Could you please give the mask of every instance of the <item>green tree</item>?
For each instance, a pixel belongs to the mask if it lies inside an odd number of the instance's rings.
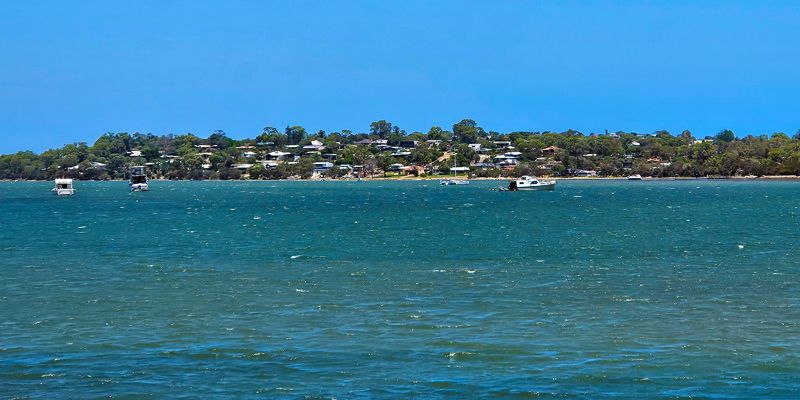
[[[375,135],[382,139],[387,139],[392,131],[392,124],[384,120],[381,120],[370,123],[370,131],[371,135]]]
[[[734,140],[735,139],[735,135],[732,130],[726,129],[721,131],[715,136],[715,140],[718,142],[730,142]]]
[[[464,119],[453,125],[453,133],[457,141],[468,144],[477,142],[479,136],[484,136],[485,134],[482,128],[478,127],[475,121],[470,119]]]
[[[303,127],[299,126],[290,126],[292,127],[286,126],[285,132],[287,139],[287,143],[292,145],[300,143],[306,136],[306,131]]]

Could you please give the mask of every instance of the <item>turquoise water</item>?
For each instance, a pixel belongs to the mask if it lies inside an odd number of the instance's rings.
[[[429,182],[153,182],[149,193],[128,193],[126,183],[77,182],[74,198],[49,195],[50,183],[0,183],[0,397],[41,398],[516,398],[800,398],[800,183],[721,181],[561,181],[554,192],[495,192],[496,181],[445,187]]]

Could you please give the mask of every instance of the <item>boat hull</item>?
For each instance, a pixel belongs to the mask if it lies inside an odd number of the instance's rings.
[[[149,191],[149,187],[148,184],[144,183],[142,184],[132,184],[130,185],[131,191],[136,192],[145,191]]]
[[[69,196],[74,195],[74,189],[57,189],[53,191],[53,195],[54,194],[58,196]]]
[[[553,191],[555,187],[555,183],[547,183],[549,184],[544,184],[528,186],[519,186],[518,185],[517,190],[522,191]]]

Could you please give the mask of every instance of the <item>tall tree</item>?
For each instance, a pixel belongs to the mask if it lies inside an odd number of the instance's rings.
[[[299,126],[287,126],[285,130],[286,135],[288,144],[298,144],[304,139],[306,135],[306,131],[303,127]]]
[[[732,130],[726,129],[721,131],[715,136],[715,139],[719,142],[730,142],[734,140],[735,139],[735,135]]]
[[[392,131],[392,124],[384,120],[381,120],[370,123],[370,133],[379,137],[382,139],[386,139]]]
[[[479,136],[484,136],[485,134],[482,128],[478,127],[475,121],[470,119],[464,119],[453,125],[453,133],[457,141],[464,143],[476,143]]]

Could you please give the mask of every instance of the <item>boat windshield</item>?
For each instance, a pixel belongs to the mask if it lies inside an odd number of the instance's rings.
[[[130,180],[130,182],[135,184],[138,183],[146,183],[146,177],[142,175],[138,175],[140,176],[132,176]]]

